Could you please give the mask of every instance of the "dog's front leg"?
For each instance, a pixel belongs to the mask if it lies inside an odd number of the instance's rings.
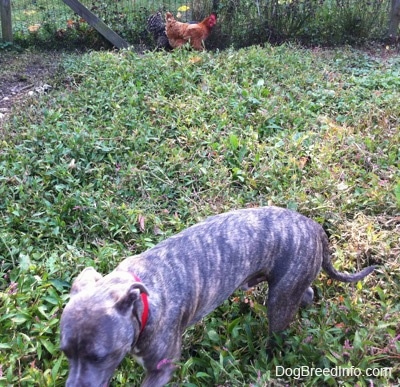
[[[164,386],[169,382],[176,367],[172,364],[167,365],[169,366],[165,366],[160,369],[155,369],[147,371],[145,379],[143,380],[142,387],[160,387]]]
[[[161,360],[156,364],[151,367],[146,367],[146,375],[141,387],[161,387],[165,385],[169,382],[172,377],[172,375],[176,368],[175,361],[167,358]]]
[[[167,328],[159,331],[155,336],[151,337],[151,341],[146,341],[140,345],[141,349],[146,348],[145,353],[140,362],[144,367],[146,371],[146,375],[142,383],[141,387],[163,387],[171,380],[173,372],[177,369],[176,363],[180,360],[182,340],[182,332]],[[176,324],[172,324],[172,326],[176,326]],[[168,321],[168,326],[170,326]]]

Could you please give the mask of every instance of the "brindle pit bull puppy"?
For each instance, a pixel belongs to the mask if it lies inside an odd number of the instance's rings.
[[[126,259],[111,273],[103,277],[92,268],[86,268],[73,283],[70,300],[64,309],[61,320],[61,348],[68,358],[70,367],[67,387],[104,386],[108,384],[116,368],[125,356],[131,352],[147,372],[142,386],[150,387],[163,386],[171,379],[175,362],[180,359],[182,335],[186,327],[197,322],[221,304],[237,289],[250,287],[267,280],[269,287],[267,302],[270,334],[284,330],[291,321],[300,305],[309,304],[314,296],[310,285],[322,267],[331,278],[345,282],[359,281],[374,270],[372,266],[352,275],[339,273],[332,267],[328,246],[328,238],[319,224],[295,212],[277,207],[260,208],[238,210],[211,217],[162,242],[144,253]]]

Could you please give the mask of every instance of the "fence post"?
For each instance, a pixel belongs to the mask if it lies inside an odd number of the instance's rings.
[[[400,22],[400,0],[392,0],[391,3],[391,8],[389,16],[389,27],[387,35],[387,37],[393,40],[395,40],[398,35],[398,29]]]
[[[1,18],[2,36],[2,41],[5,42],[12,42],[13,40],[12,28],[11,7],[11,0],[0,0],[0,14]]]
[[[71,9],[83,18],[93,27],[108,40],[117,48],[128,48],[129,44],[116,33],[112,30],[101,20],[88,9],[78,0],[63,0],[64,3],[68,5]]]

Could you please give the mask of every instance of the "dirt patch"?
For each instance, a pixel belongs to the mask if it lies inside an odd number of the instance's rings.
[[[0,52],[0,127],[9,116],[12,108],[18,108],[18,103],[29,97],[34,97],[48,91],[53,87],[54,79],[58,71],[60,62],[63,54],[60,52],[39,52],[25,51],[21,52],[11,51],[9,52]]]

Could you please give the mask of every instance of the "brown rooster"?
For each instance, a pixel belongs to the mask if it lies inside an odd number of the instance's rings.
[[[166,33],[169,42],[172,48],[176,48],[181,46],[187,42],[189,42],[192,48],[200,51],[204,50],[204,42],[217,22],[217,17],[216,13],[212,13],[206,18],[199,23],[194,24],[178,22],[170,12],[167,12],[165,16],[166,22]]]

